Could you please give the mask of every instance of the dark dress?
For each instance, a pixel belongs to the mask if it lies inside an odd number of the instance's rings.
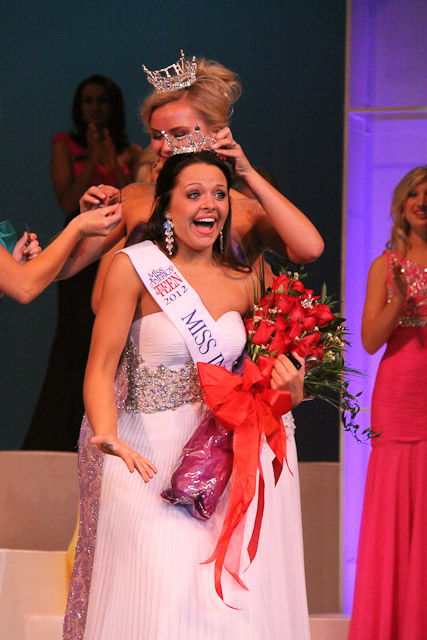
[[[32,420],[22,448],[26,450],[43,450],[76,451],[81,420],[84,410],[82,392],[83,381],[90,343],[94,315],[91,308],[91,294],[99,263],[96,261],[68,280],[60,281],[57,285],[58,297],[58,321],[44,381]],[[65,141],[73,158],[74,177],[77,177],[82,170],[86,160],[87,150],[76,143],[68,133],[59,133],[52,139],[52,146],[59,141]],[[91,185],[108,184],[118,187],[117,180],[114,173],[101,165],[97,165],[91,179]],[[74,215],[67,217],[65,225],[80,212],[76,211]],[[128,166],[122,166],[125,172],[130,173]]]

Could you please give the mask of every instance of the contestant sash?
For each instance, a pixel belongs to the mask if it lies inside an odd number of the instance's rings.
[[[201,362],[219,365],[231,370],[234,358],[229,347],[216,322],[207,310],[197,293],[185,279],[165,254],[151,241],[144,241],[120,251],[129,256],[136,271],[149,292],[160,307],[168,316],[180,333],[186,343],[192,358],[195,363]]]

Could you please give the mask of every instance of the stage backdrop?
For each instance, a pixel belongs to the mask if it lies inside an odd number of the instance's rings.
[[[50,140],[55,133],[71,128],[70,106],[76,85],[85,77],[96,72],[112,77],[123,90],[127,109],[128,132],[130,139],[143,145],[149,143],[138,118],[138,106],[150,89],[140,65],[156,68],[175,62],[182,47],[187,54],[217,59],[240,74],[245,89],[232,118],[232,131],[254,165],[266,168],[277,177],[282,191],[310,217],[326,241],[325,255],[310,268],[312,285],[319,288],[325,279],[331,292],[339,292],[344,72],[345,1],[329,0],[276,0],[260,4],[257,0],[201,2],[132,2],[128,0],[104,2],[93,0],[81,8],[74,2],[41,3],[30,0],[7,0],[2,10],[1,42],[3,66],[1,94],[1,217],[10,219],[20,233],[27,225],[38,234],[43,245],[62,227],[63,215],[53,195],[49,172]],[[42,382],[56,322],[56,286],[52,287],[26,308],[5,299],[0,309],[1,331],[1,449],[19,448],[30,420]],[[296,411],[299,452],[301,460],[338,460],[339,429],[336,412],[310,401]]]

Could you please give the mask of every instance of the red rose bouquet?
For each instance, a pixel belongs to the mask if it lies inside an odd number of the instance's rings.
[[[320,296],[315,296],[313,290],[305,288],[302,281],[306,274],[289,270],[283,263],[274,263],[273,272],[277,275],[270,289],[261,291],[261,296],[254,305],[252,317],[246,318],[247,344],[246,351],[255,363],[259,356],[275,356],[293,351],[306,359],[306,372],[304,386],[305,399],[318,398],[326,401],[340,410],[344,429],[351,432],[359,441],[358,426],[355,419],[360,409],[358,402],[359,393],[355,395],[349,394],[347,377],[361,374],[357,371],[346,366],[344,360],[345,349],[349,344],[346,338],[347,334],[343,318],[333,311],[338,302],[327,296],[325,284]],[[368,438],[373,436],[369,428],[360,434]]]

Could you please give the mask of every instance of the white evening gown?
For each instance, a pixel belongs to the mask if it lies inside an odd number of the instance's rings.
[[[230,608],[220,600],[214,589],[213,564],[202,565],[212,552],[216,544],[227,504],[226,492],[214,516],[207,522],[197,520],[181,507],[172,507],[162,501],[160,493],[167,485],[183,446],[192,434],[206,406],[198,400],[198,384],[186,345],[175,327],[164,313],[157,313],[133,322],[130,333],[130,361],[139,380],[130,384],[130,394],[135,402],[151,413],[120,411],[118,422],[118,435],[157,466],[158,474],[147,485],[137,472],[131,474],[121,459],[111,456],[104,458],[94,561],[84,640],[304,640],[309,639],[303,562],[297,462],[292,433],[289,438],[289,461],[294,478],[285,467],[278,487],[274,489],[270,450],[264,447],[263,464],[266,482],[266,506],[258,553],[253,564],[241,575],[249,590],[244,591],[223,571],[224,600],[237,609]],[[238,312],[228,312],[217,321],[237,359],[245,345],[245,331]],[[245,534],[247,543],[251,532],[256,502],[255,498],[248,514]]]

